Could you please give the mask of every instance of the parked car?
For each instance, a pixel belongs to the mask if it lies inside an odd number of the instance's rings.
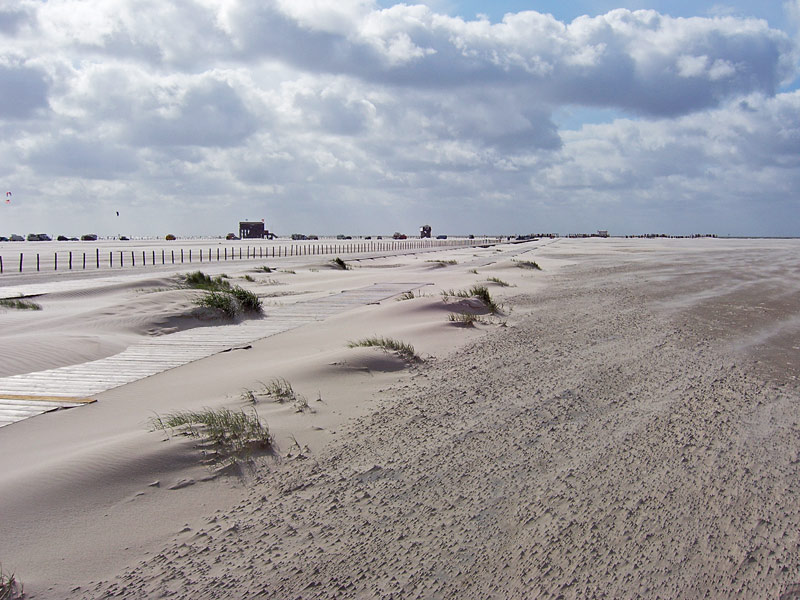
[[[8,238],[4,236],[0,236],[0,242],[6,242],[10,240]]]
[[[234,233],[228,233],[225,239],[228,240],[239,240],[240,238]],[[169,239],[169,236],[167,236],[167,239]],[[176,239],[174,237],[174,235],[172,239]]]
[[[119,239],[121,241],[129,241],[129,238],[126,236],[120,236]]]
[[[443,235],[438,235],[437,234],[436,239],[447,239],[447,237],[449,236],[441,234]]]
[[[27,235],[27,241],[51,241],[49,235],[42,233],[36,234],[32,233]]]
[[[63,235],[58,235],[56,239],[58,240],[56,241],[70,241],[68,240],[70,239]]]
[[[308,235],[307,238],[309,240],[317,240],[319,239],[317,235],[315,235],[311,234],[313,235]]]
[[[295,233],[291,235],[291,239],[296,241],[301,240],[306,240],[308,239],[306,235],[298,233]]]
[[[12,234],[10,237],[10,241],[24,241],[24,238],[21,236],[17,234]]]
[[[80,240],[83,241],[96,241],[98,237],[96,234],[85,234],[81,236]]]
[[[164,238],[168,241],[174,241],[176,240],[176,236],[172,234],[167,234]]]
[[[406,238],[408,237],[404,234],[399,232],[395,232],[393,235],[393,239],[400,240],[408,239]]]

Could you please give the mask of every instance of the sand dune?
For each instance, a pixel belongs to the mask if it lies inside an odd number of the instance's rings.
[[[529,255],[544,271],[520,269],[510,260],[520,247],[444,253],[458,264],[434,268],[420,258],[387,259],[338,273],[311,264],[252,285],[263,293],[278,286],[307,297],[379,280],[431,281],[419,297],[367,306],[101,394],[96,405],[33,418],[0,430],[0,562],[22,579],[31,598],[408,597],[412,598],[775,597],[791,592],[800,572],[800,514],[793,497],[799,479],[800,431],[796,410],[799,395],[797,242],[735,241],[562,240],[546,246],[531,244]],[[309,411],[261,398],[254,407],[276,435],[277,455],[262,457],[238,474],[217,473],[202,464],[195,442],[147,430],[152,413],[208,406],[249,407],[241,393],[280,376],[308,400]],[[451,326],[440,292],[484,283],[495,275],[511,285],[490,287],[505,312],[470,329]],[[422,362],[408,362],[374,348],[347,348],[347,341],[374,335],[393,337],[413,345]]]

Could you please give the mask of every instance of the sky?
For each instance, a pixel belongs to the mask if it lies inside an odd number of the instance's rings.
[[[419,4],[377,0],[0,0],[0,180],[7,202],[0,204],[0,235],[30,233],[153,236],[223,235],[237,230],[239,220],[263,220],[277,234],[414,234],[427,222],[436,234],[577,233],[606,229],[613,235],[645,233],[800,236],[800,1],[523,1],[431,0]]]

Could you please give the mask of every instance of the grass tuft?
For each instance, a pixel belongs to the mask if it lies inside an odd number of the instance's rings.
[[[417,297],[412,289],[408,291],[404,292],[397,298],[397,301],[410,300],[414,299]]]
[[[490,313],[495,314],[501,312],[501,307],[494,302],[486,286],[474,285],[468,290],[463,290],[455,291],[451,289],[442,291],[443,301],[448,302],[451,297],[466,298],[476,297],[483,303]]]
[[[8,308],[26,310],[41,310],[41,306],[37,303],[31,301],[19,299],[0,299],[0,306]]]
[[[296,412],[315,412],[309,405],[307,398],[301,394],[295,392],[290,382],[283,378],[275,378],[266,384],[262,384],[263,388],[261,392],[262,394],[273,397],[277,402],[282,403],[292,402],[294,405]]]
[[[501,286],[502,287],[508,287],[512,285],[507,282],[496,277],[490,277],[486,280]]]
[[[456,260],[450,260],[439,259],[435,260],[427,260],[424,262],[433,263],[440,267],[444,267],[450,265],[454,265],[458,264]]]
[[[0,600],[21,600],[24,596],[24,591],[22,583],[17,579],[14,573],[5,573],[0,566]]]
[[[230,283],[223,279],[224,275],[214,278],[213,278],[199,270],[188,274],[184,278],[185,285],[190,288],[207,290],[210,291],[224,291],[230,289]]]
[[[255,272],[271,273],[274,271],[269,266],[263,265],[265,266],[261,266],[254,269]]]
[[[247,274],[243,276],[243,279],[249,282],[255,282],[255,280],[251,275]]]
[[[263,308],[260,300],[254,292],[249,291],[237,286],[234,286],[229,293],[234,297],[238,304],[238,309],[243,312],[261,313]]]
[[[390,338],[373,336],[369,338],[364,338],[360,340],[348,342],[348,348],[365,347],[378,347],[388,352],[391,351],[396,353],[401,357],[407,360],[419,360],[412,345]]]
[[[534,261],[528,261],[524,260],[522,261],[518,261],[514,260],[515,265],[520,268],[537,270],[541,270],[541,267]]]
[[[344,260],[339,257],[337,257],[331,261],[332,265],[336,268],[343,270],[347,270],[351,268],[350,267]]]
[[[177,431],[181,434],[198,439],[212,447],[215,460],[229,460],[234,462],[247,457],[255,450],[268,450],[272,448],[273,440],[267,425],[261,422],[255,410],[249,413],[222,408],[222,409],[205,409],[198,411],[181,411],[169,414],[163,417],[157,415],[149,421],[153,431]]]
[[[217,291],[209,291],[195,301],[196,304],[202,307],[219,310],[226,317],[231,319],[235,317],[238,311],[237,301],[231,294]]]
[[[450,321],[457,325],[468,327],[473,327],[477,323],[482,323],[483,321],[479,316],[471,313],[450,313],[448,316]]]

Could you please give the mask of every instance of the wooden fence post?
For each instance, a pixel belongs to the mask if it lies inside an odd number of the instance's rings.
[[[22,273],[23,271],[23,253],[20,253],[19,266],[19,272]]]

